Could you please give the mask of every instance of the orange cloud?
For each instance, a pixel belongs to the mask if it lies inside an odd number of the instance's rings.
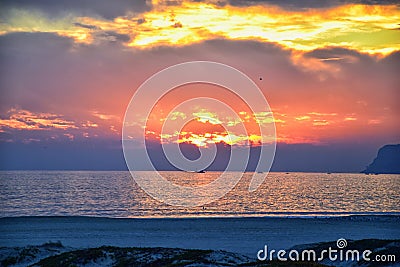
[[[91,113],[93,116],[98,118],[102,120],[115,120],[120,121],[120,118],[118,116],[107,114],[101,113],[98,111],[92,111],[92,113]]]
[[[60,114],[51,113],[35,112],[18,108],[11,108],[0,121],[0,132],[5,132],[10,133],[17,138],[22,138],[23,142],[37,142],[49,138],[54,139],[61,139],[65,137],[72,141],[78,137],[82,137],[86,138],[91,137],[95,137],[114,136],[121,133],[112,125],[102,124],[89,120],[71,120]],[[21,131],[22,135],[15,135],[15,131]],[[15,140],[15,138],[9,139],[1,139],[11,142]],[[33,136],[37,137],[39,138],[33,138]]]
[[[34,113],[27,110],[13,108],[8,111],[9,117],[5,119],[0,119],[0,129],[4,131],[5,128],[8,128],[22,130],[42,130],[50,128],[60,129],[64,130],[69,129],[77,129],[78,127],[74,122],[64,119],[60,115],[56,114],[48,113]]]
[[[358,119],[354,117],[346,117],[345,116],[344,121],[355,121]]]

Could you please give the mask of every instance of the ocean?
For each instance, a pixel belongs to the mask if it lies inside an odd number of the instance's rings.
[[[0,171],[0,217],[39,216],[83,216],[117,218],[159,218],[204,217],[298,217],[317,216],[326,217],[353,215],[400,215],[400,175],[369,175],[354,173],[269,173],[263,184],[254,193],[247,190],[252,173],[246,173],[233,190],[218,200],[200,207],[183,207],[167,205],[151,198],[134,182],[129,172],[105,171]],[[177,172],[160,172],[174,183],[190,186],[208,183],[217,178],[220,172],[193,173]]]

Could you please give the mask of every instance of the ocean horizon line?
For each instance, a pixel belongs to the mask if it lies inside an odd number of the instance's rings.
[[[156,215],[134,216],[108,216],[86,215],[36,215],[4,216],[0,216],[0,220],[29,218],[32,219],[64,219],[68,218],[75,219],[89,219],[132,220],[171,220],[180,219],[187,220],[217,219],[274,219],[349,219],[353,220],[360,219],[365,220],[363,219],[396,218],[400,219],[400,212],[274,212],[254,213],[233,214],[209,214],[205,215],[200,213],[186,214],[175,216],[177,215]]]
[[[126,170],[110,169],[103,169],[105,170],[99,169],[0,169],[0,172],[132,172],[127,169]],[[344,172],[336,171],[287,171],[281,170],[283,171],[267,171],[261,173],[311,173],[316,174],[314,173],[329,174],[364,174],[361,172],[348,172],[342,171]],[[137,170],[133,172],[150,172],[154,171],[161,172],[187,172],[182,170]],[[224,172],[224,170],[205,170],[205,172],[211,173],[215,173]],[[369,173],[364,175],[377,175],[382,173]],[[246,171],[243,173],[254,173],[258,171]],[[229,172],[243,172],[238,170],[230,170]],[[385,174],[392,175],[390,174],[399,175],[395,173],[383,173],[381,174]]]

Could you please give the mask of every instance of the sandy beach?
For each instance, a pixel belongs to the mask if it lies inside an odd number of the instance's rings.
[[[123,247],[165,247],[174,248],[222,250],[239,253],[255,259],[257,251],[267,245],[271,248],[278,249],[286,249],[296,245],[330,241],[335,241],[340,238],[344,238],[348,240],[375,239],[400,239],[400,231],[399,227],[400,217],[396,216],[349,216],[345,217],[307,218],[289,218],[267,217],[243,218],[197,218],[119,219],[84,217],[28,217],[0,218],[0,246],[7,247],[34,245],[38,245],[51,241],[61,241],[63,245],[77,248],[94,247],[105,245]]]

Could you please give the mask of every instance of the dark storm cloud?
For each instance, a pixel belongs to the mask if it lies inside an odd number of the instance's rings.
[[[331,62],[336,62],[340,61],[342,63],[353,63],[361,61],[365,64],[374,64],[374,59],[367,54],[363,54],[357,51],[338,47],[333,48],[323,48],[314,50],[303,55],[307,58],[316,58],[322,61]]]
[[[0,4],[0,16],[3,17],[7,15],[8,10],[15,8],[16,9],[36,9],[41,11],[51,17],[56,17],[60,15],[72,13],[82,16],[100,16],[107,19],[112,19],[116,17],[125,15],[128,11],[137,13],[141,13],[150,9],[150,7],[146,4],[146,0],[121,0],[117,1],[101,0],[70,0],[66,1],[42,0],[3,0]]]
[[[75,22],[74,25],[80,27],[89,29],[94,30],[98,29],[100,28],[94,25],[90,25],[77,22]]]
[[[113,31],[100,31],[95,34],[95,38],[102,40],[106,40],[112,42],[126,42],[130,41],[130,36],[125,34],[120,34]]]
[[[293,64],[290,52],[272,44],[249,41],[212,40],[186,47],[160,47],[150,50],[128,50],[121,43],[130,40],[127,36],[108,31],[100,32],[95,38],[109,40],[105,42],[100,42],[94,46],[76,45],[71,39],[47,33],[17,33],[0,36],[0,90],[2,94],[0,101],[0,110],[2,114],[13,106],[18,105],[25,109],[36,111],[47,110],[48,106],[66,110],[95,108],[101,103],[107,107],[114,107],[116,102],[107,101],[110,94],[116,94],[125,99],[120,109],[122,113],[133,90],[152,74],[174,64],[195,60],[209,60],[228,64],[248,74],[252,79],[257,80],[262,76],[266,86],[263,89],[279,105],[287,101],[297,101],[321,95],[320,86],[324,86],[326,92],[334,93],[338,90],[344,90],[340,83],[344,81],[328,75],[322,84],[312,72],[306,72],[300,67]],[[343,79],[355,79],[362,81],[374,75],[373,81],[365,82],[365,87],[360,86],[352,89],[364,98],[372,95],[378,86],[383,92],[395,87],[389,85],[399,80],[394,72],[399,66],[399,53],[395,53],[382,60],[378,61],[367,55],[358,53],[352,50],[336,48],[334,49],[321,49],[307,54],[306,57],[325,60],[326,64],[334,64],[341,68]],[[70,105],[77,100],[86,101],[84,105]],[[54,110],[50,112],[65,114],[64,110]],[[101,101],[94,101],[93,96],[100,97]],[[390,95],[382,92],[381,97]]]
[[[145,22],[146,22],[145,18],[141,18],[137,19],[137,24],[139,25],[144,23]]]
[[[2,96],[0,99],[0,109],[2,114],[14,105],[27,104],[30,108],[39,104],[39,109],[44,108],[43,101],[37,101],[42,97],[39,91],[50,91],[52,86],[51,76],[56,77],[55,73],[61,69],[63,63],[62,54],[73,46],[73,40],[69,38],[62,38],[53,34],[43,33],[13,33],[0,36],[0,89]]]
[[[39,112],[50,109],[57,113],[72,112],[89,108],[87,105],[77,105],[76,99],[90,99],[99,94],[98,89],[111,83],[114,87],[120,80],[119,75],[125,72],[119,70],[127,65],[125,58],[132,60],[132,56],[126,56],[131,53],[122,51],[119,40],[126,41],[128,37],[112,32],[103,32],[99,38],[109,38],[113,42],[101,42],[97,45],[89,47],[84,45],[76,46],[72,39],[49,33],[14,33],[0,36],[0,90],[2,94],[0,101],[0,108],[2,112],[16,105],[28,110]],[[128,83],[126,77],[124,82]],[[91,108],[96,108],[92,104]]]
[[[400,51],[395,51],[397,52],[394,52],[389,56],[382,59],[382,63],[392,65],[394,68],[394,70],[399,70],[400,68]]]

